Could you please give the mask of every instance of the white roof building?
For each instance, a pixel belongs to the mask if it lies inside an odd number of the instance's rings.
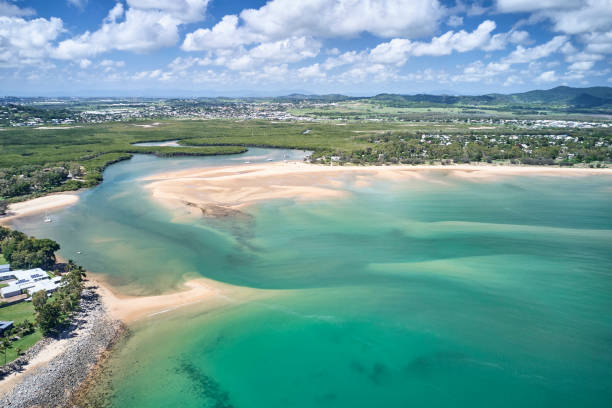
[[[54,292],[58,287],[62,277],[56,277],[51,279],[47,272],[39,268],[34,269],[26,270],[20,270],[0,273],[0,281],[9,280],[14,280],[9,282],[8,286],[0,289],[0,292],[3,298],[6,298],[18,295],[26,291],[30,295],[41,290],[45,290],[47,292]]]

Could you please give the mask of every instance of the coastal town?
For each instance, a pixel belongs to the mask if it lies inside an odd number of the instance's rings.
[[[294,96],[282,98],[247,98],[243,99],[213,98],[170,99],[140,98],[123,99],[119,98],[0,98],[0,130],[4,127],[38,127],[52,125],[75,126],[73,125],[156,119],[202,120],[222,119],[318,122],[339,121],[388,121],[422,123],[434,120],[443,123],[464,123],[476,125],[491,125],[512,126],[522,129],[583,129],[606,128],[612,126],[609,115],[575,115],[577,119],[569,120],[564,116],[552,114],[553,119],[530,114],[528,118],[491,111],[484,107],[479,110],[468,107],[458,111],[440,111],[416,113],[409,108],[386,109],[373,102],[338,101],[323,102],[305,97]]]

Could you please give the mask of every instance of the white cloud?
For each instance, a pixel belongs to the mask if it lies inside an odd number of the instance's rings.
[[[582,40],[587,44],[586,49],[588,52],[599,53],[612,53],[612,30],[607,32],[597,33],[588,33],[582,36]]]
[[[125,11],[121,3],[117,3],[109,12],[100,29],[94,32],[87,32],[67,40],[60,42],[54,54],[54,58],[65,59],[83,58],[96,55],[113,50],[140,52],[146,52],[173,45],[179,41],[178,27],[182,24],[189,23],[203,19],[208,0],[128,0],[128,9]]]
[[[608,30],[612,29],[612,0],[542,0],[535,2],[531,0],[497,0],[497,9],[503,12],[528,12],[533,13],[526,22],[533,23],[547,19],[552,20],[554,31],[571,34],[589,33]]]
[[[10,3],[6,1],[0,1],[0,16],[17,17],[21,17],[34,15],[37,13],[31,8],[21,8],[14,4]]]
[[[450,31],[438,37],[433,37],[430,42],[414,42],[407,39],[399,38],[380,44],[370,51],[370,58],[373,62],[403,65],[410,56],[439,56],[448,55],[454,52],[466,52],[478,49],[490,51],[504,48],[509,41],[524,41],[529,35],[521,31],[517,34],[513,32],[490,36],[496,26],[495,22],[486,19],[472,33],[461,30],[457,32]]]
[[[309,66],[303,67],[298,69],[298,77],[305,79],[311,79],[322,78],[326,77],[326,73],[321,70],[319,63],[316,63]]]
[[[439,37],[435,37],[428,43],[415,43],[415,47],[412,53],[416,56],[425,55],[437,56],[450,54],[454,51],[461,52],[469,51],[486,46],[490,41],[491,37],[490,34],[496,27],[496,23],[490,20],[484,20],[473,32],[469,33],[463,30],[455,33],[450,31]]]
[[[548,13],[542,15],[551,19],[554,23],[554,30],[570,34],[588,33],[592,32],[612,29],[612,0],[586,0],[584,5],[578,9],[547,12]]]
[[[290,63],[317,56],[321,46],[320,42],[304,37],[292,37],[280,41],[263,43],[253,48],[249,51],[249,55],[254,58],[268,61],[273,60],[284,61]]]
[[[79,61],[79,65],[81,69],[85,69],[89,67],[92,63],[92,61],[88,59],[82,59]]]
[[[208,58],[201,58],[189,57],[185,58],[181,57],[177,57],[168,65],[171,71],[176,72],[183,72],[195,66],[204,66],[209,65],[213,62]]]
[[[593,61],[580,61],[572,64],[567,68],[571,71],[582,71],[589,70],[594,66],[595,62]]]
[[[292,35],[312,35],[324,37],[353,36],[366,31],[379,37],[405,36],[409,37],[420,36],[432,33],[444,12],[442,7],[437,0],[303,0],[299,2],[292,0],[272,0],[258,10],[244,10],[240,17],[255,31],[274,37]]]
[[[0,66],[9,67],[37,64],[47,58],[52,49],[52,42],[64,31],[62,20],[58,18],[53,17],[49,19],[39,18],[31,20],[26,20],[19,17],[14,17],[0,16]]]
[[[546,71],[540,74],[536,79],[537,82],[554,82],[558,80],[558,78],[554,70],[550,70],[552,71]]]
[[[256,42],[268,42],[291,37],[314,37],[321,38],[342,36],[347,37],[355,36],[365,32],[381,37],[391,37],[396,36],[417,37],[433,33],[444,14],[444,9],[437,0],[302,0],[298,2],[291,0],[271,0],[259,9],[246,9],[241,12],[239,17],[235,15],[227,15],[211,29],[199,29],[187,35],[182,48],[187,51],[206,50],[252,44]]]
[[[114,23],[118,20],[123,17],[124,13],[124,7],[122,3],[116,3],[116,5],[108,12],[107,16],[104,20],[104,22],[108,24],[110,23]]]
[[[337,67],[349,64],[353,64],[360,61],[364,58],[365,53],[361,52],[352,51],[348,51],[336,57],[330,57],[324,62],[323,67],[326,71]]]
[[[502,74],[507,74],[511,69],[510,64],[501,62],[493,62],[485,64],[481,61],[477,61],[464,68],[462,74],[455,75],[451,78],[453,82],[472,82],[491,81],[492,78]]]
[[[227,15],[211,29],[199,29],[191,33],[187,34],[181,48],[186,51],[191,51],[212,50],[222,48],[230,48],[239,46],[245,44],[264,41],[266,37],[238,27],[238,17],[234,15]]]
[[[218,50],[216,53],[216,58],[212,60],[215,65],[220,65],[225,66],[233,70],[245,70],[256,66],[261,66],[265,67],[267,63],[292,63],[317,56],[319,53],[321,45],[318,41],[305,37],[292,37],[282,40],[262,43],[252,48],[248,51],[241,47],[236,50]]]
[[[568,37],[566,36],[557,36],[546,43],[536,46],[530,48],[526,48],[520,45],[507,57],[503,60],[508,63],[526,63],[546,57],[558,51],[567,43]]]

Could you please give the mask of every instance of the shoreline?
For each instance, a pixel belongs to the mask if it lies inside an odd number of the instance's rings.
[[[54,338],[43,338],[19,359],[9,365],[8,374],[0,378],[0,406],[15,408],[36,406],[47,407],[69,406],[72,398],[81,395],[87,388],[106,359],[111,356],[113,346],[129,331],[129,327],[192,306],[197,306],[199,311],[209,311],[240,304],[282,293],[283,291],[256,289],[231,285],[204,278],[187,279],[183,284],[184,289],[165,294],[146,296],[133,296],[120,294],[100,276],[89,274],[82,296],[81,310],[76,314],[68,328]]]
[[[38,406],[43,407],[51,407],[68,406],[71,396],[78,390],[107,352],[126,331],[124,324],[107,314],[95,287],[90,284],[83,291],[80,311],[76,314],[70,325],[55,338],[42,339],[40,345],[16,371],[9,374],[0,380],[0,406],[15,408]]]
[[[79,201],[79,196],[73,192],[64,192],[60,193],[55,193],[20,202],[14,203],[9,205],[5,216],[0,217],[0,226],[15,219],[34,215],[71,206],[75,204]]]

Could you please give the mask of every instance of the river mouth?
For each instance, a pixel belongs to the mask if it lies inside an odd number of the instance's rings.
[[[526,400],[542,405],[602,407],[610,400],[611,358],[607,350],[612,327],[607,316],[611,304],[612,217],[609,213],[611,176],[559,177],[517,176],[477,180],[430,172],[410,179],[369,180],[357,177],[330,177],[348,195],[331,199],[300,201],[289,199],[262,201],[247,208],[248,217],[194,217],[160,205],[150,198],[147,177],[160,172],[178,172],[201,168],[265,165],[270,158],[281,163],[287,155],[298,160],[305,152],[253,148],[239,156],[165,159],[141,155],[108,167],[103,184],[83,193],[77,205],[55,213],[53,225],[18,219],[13,226],[39,237],[49,236],[62,244],[62,253],[104,277],[124,294],[153,295],[180,290],[186,281],[204,277],[241,289],[219,300],[219,307],[205,308],[199,303],[147,317],[132,325],[132,335],[114,352],[105,372],[108,380],[92,393],[114,407],[209,406],[259,407],[450,406],[455,405],[515,407]]]

